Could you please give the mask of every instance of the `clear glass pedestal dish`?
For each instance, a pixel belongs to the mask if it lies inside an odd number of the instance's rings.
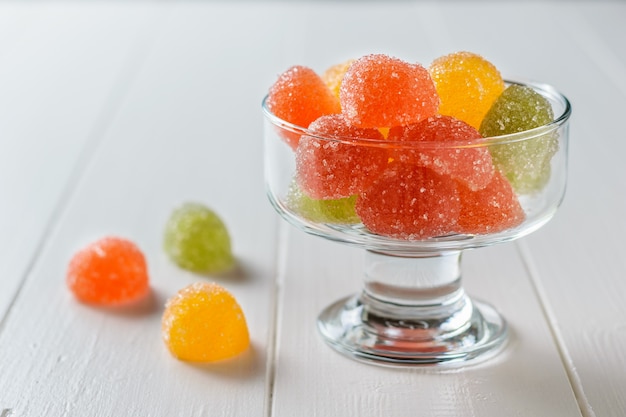
[[[551,123],[524,132],[486,138],[470,143],[395,142],[321,136],[303,127],[293,125],[273,115],[263,100],[266,189],[270,202],[282,217],[302,231],[333,241],[360,247],[366,252],[362,288],[355,294],[334,302],[320,313],[317,324],[320,333],[328,344],[341,353],[361,361],[391,366],[461,365],[488,358],[500,351],[507,340],[507,322],[490,304],[469,297],[463,289],[461,259],[463,251],[511,241],[537,230],[554,216],[565,194],[567,174],[568,128],[571,107],[566,97],[547,84],[507,81],[532,88],[548,100],[552,107],[554,119]],[[304,195],[298,188],[297,150],[292,145],[301,137],[313,138],[321,143],[339,143],[343,146],[384,148],[419,153],[432,148],[462,152],[466,149],[487,149],[491,155],[510,146],[517,153],[528,148],[530,153],[541,141],[550,140],[555,146],[549,157],[540,163],[512,164],[522,170],[542,169],[544,173],[539,186],[531,190],[515,189],[515,195],[524,213],[523,220],[514,226],[501,230],[472,233],[457,232],[444,235],[402,239],[373,233],[356,217],[349,220],[335,218],[333,211],[354,203],[359,196],[339,202],[326,212],[328,206]],[[506,172],[506,177],[515,177],[516,172]],[[297,199],[306,199],[305,206]]]

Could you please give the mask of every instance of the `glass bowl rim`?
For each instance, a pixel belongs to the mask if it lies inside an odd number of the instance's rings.
[[[560,102],[563,107],[563,111],[549,123],[529,130],[508,134],[486,137],[472,140],[454,141],[392,141],[385,139],[368,139],[321,135],[303,127],[284,120],[272,113],[267,104],[268,94],[262,99],[262,110],[265,116],[271,123],[279,128],[296,134],[314,138],[322,141],[346,143],[354,145],[408,148],[466,148],[481,147],[499,144],[505,144],[533,139],[542,136],[558,129],[567,123],[573,110],[568,98],[549,84],[523,80],[514,80],[504,79],[506,85],[517,85],[530,87],[552,101]]]

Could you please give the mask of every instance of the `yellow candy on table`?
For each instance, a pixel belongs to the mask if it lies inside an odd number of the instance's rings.
[[[457,52],[436,58],[428,68],[440,99],[439,114],[451,116],[461,120],[478,129],[484,117],[494,102],[504,90],[505,85],[499,70],[491,63],[478,54],[467,52]]]
[[[216,283],[204,283],[198,282],[184,288],[168,301],[162,319],[162,336],[165,343],[172,355],[181,360],[195,362],[213,362],[231,358],[245,351],[250,345],[249,334],[244,314],[236,299],[225,289]]]

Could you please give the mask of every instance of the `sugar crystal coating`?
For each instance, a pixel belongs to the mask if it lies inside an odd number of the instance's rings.
[[[466,123],[462,121],[449,116],[436,115],[415,124],[391,128],[387,137],[389,141],[410,142],[425,142],[424,147],[399,148],[395,151],[393,156],[402,162],[416,163],[429,168],[442,175],[449,175],[474,190],[485,187],[491,180],[494,170],[489,150],[483,146],[471,146],[477,144],[483,138],[478,131]],[[441,142],[441,146],[436,145]]]
[[[165,344],[173,356],[183,361],[204,362],[212,362],[227,359],[238,355],[247,349],[250,344],[249,334],[244,314],[236,300],[227,290],[215,283],[196,283],[188,286],[179,291],[175,296],[168,300],[162,318],[162,336]]]
[[[339,101],[318,74],[310,68],[302,66],[292,66],[280,75],[269,91],[266,103],[269,110],[276,116],[288,122],[306,129],[312,121],[323,115],[341,113]],[[300,134],[280,129],[280,134],[294,150],[297,146]]]
[[[525,213],[518,200],[510,184],[499,171],[496,171],[491,182],[485,188],[475,191],[471,190],[463,184],[459,184],[460,210],[458,222],[458,232],[472,234],[479,234],[494,233],[515,227],[522,223],[525,218]]]
[[[164,250],[174,262],[182,268],[199,273],[215,273],[222,272],[233,266],[234,258],[232,254],[230,236],[225,225],[215,212],[201,204],[195,203],[186,203],[173,211],[165,227],[164,240]]]
[[[360,58],[353,63],[346,72],[340,87],[340,95],[341,107],[348,121],[356,126],[371,128],[389,127],[414,123],[433,115],[437,112],[439,101],[433,82],[427,70],[419,64],[412,64],[393,57],[381,54],[372,54]]]
[[[76,253],[69,263],[66,280],[68,287],[79,300],[88,303],[102,305],[113,305],[129,303],[143,298],[149,292],[149,280],[145,258],[140,249],[131,241],[117,237],[105,237],[90,244]]]
[[[388,169],[364,192],[357,198],[356,211],[365,226],[374,233],[394,238],[409,240],[420,240],[452,233],[456,226],[460,208],[459,198],[456,182],[449,177],[441,175],[428,168],[416,165],[399,163],[395,161],[390,163]]]
[[[350,197],[335,199],[314,199],[309,197],[301,191],[294,180],[290,186],[286,198],[286,202],[288,207],[302,217],[311,221],[330,224],[355,224],[361,222],[355,211],[356,195]]]
[[[558,135],[552,131],[533,138],[502,144],[495,144],[489,148],[495,165],[503,172],[516,191],[521,194],[528,194],[541,190],[549,180],[551,171],[550,162],[552,157],[558,150]],[[510,85],[495,102],[485,117],[480,127],[480,132],[485,136],[496,136],[522,132],[548,124],[554,120],[552,107],[546,98],[529,87],[518,85]]]
[[[439,109],[440,114],[452,116],[465,122],[478,129],[483,118],[493,103],[505,88],[504,82],[497,68],[491,63],[479,55],[469,52],[457,52],[434,59],[429,68],[429,72],[436,86],[441,102]]]
[[[322,75],[322,78],[326,84],[337,98],[339,99],[340,95],[340,87],[346,72],[355,60],[354,59],[350,59],[343,62],[332,66],[325,71]]]
[[[305,194],[314,199],[331,199],[346,198],[359,193],[386,167],[388,159],[388,150],[375,143],[370,146],[361,139],[385,140],[378,129],[360,128],[350,125],[343,115],[328,115],[319,118],[309,126],[309,131],[325,138],[303,136],[296,151],[296,174],[298,185]]]

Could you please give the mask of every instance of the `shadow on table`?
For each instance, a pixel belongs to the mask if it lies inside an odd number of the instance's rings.
[[[213,363],[197,363],[187,362],[186,365],[195,369],[211,375],[216,375],[222,378],[245,379],[257,376],[260,372],[264,372],[264,367],[263,365],[264,359],[263,355],[260,355],[258,350],[252,342],[250,347],[243,353],[235,357],[225,360]]]

